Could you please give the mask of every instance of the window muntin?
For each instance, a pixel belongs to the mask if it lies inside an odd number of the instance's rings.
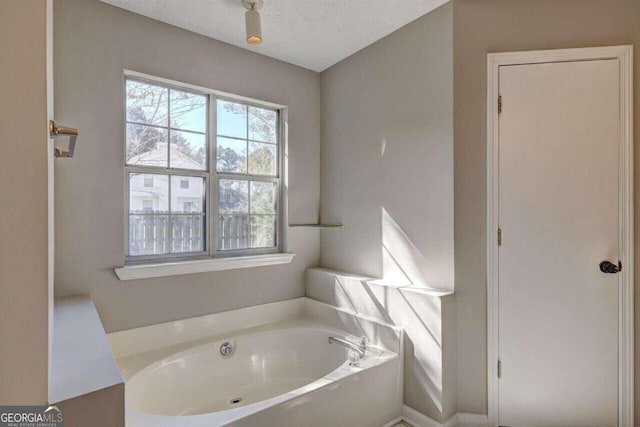
[[[217,104],[217,172],[229,172],[250,175],[256,175],[277,177],[278,161],[277,130],[277,112],[275,111],[250,105],[218,99]]]
[[[217,115],[216,144],[216,172],[219,177],[217,189],[218,199],[217,246],[219,251],[235,251],[239,250],[277,248],[279,179],[278,174],[277,111],[222,99],[218,99],[216,107]]]
[[[207,152],[208,96],[156,85],[136,80],[126,79],[126,165],[151,166],[174,169],[207,170]]]
[[[126,161],[128,192],[127,256],[129,260],[209,255],[234,255],[277,252],[279,248],[280,153],[279,140],[279,115],[276,109],[216,96],[212,93],[198,93],[169,85],[126,77]]]
[[[204,202],[205,200],[205,177],[158,174],[143,174],[136,172],[128,172],[129,200],[128,255],[132,257],[192,253],[204,252],[206,247]],[[186,179],[190,182],[189,189],[180,188],[181,182]],[[146,187],[149,177],[153,178],[153,187]],[[184,206],[190,207],[187,211]]]

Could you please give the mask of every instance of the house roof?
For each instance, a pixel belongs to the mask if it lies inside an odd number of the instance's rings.
[[[133,156],[128,161],[129,164],[164,167],[167,167],[167,152],[165,144],[158,144],[158,148]],[[201,164],[196,160],[190,157],[184,153],[178,150],[176,146],[173,143],[170,148],[170,166],[174,168],[202,170],[203,168]]]

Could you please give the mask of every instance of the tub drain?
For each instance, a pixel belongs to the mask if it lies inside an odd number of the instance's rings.
[[[237,398],[232,399],[228,402],[232,405],[234,405],[240,403],[242,400],[243,399],[239,397]]]

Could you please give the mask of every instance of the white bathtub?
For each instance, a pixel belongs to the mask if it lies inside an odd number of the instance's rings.
[[[378,346],[371,346],[365,358],[359,360],[359,366],[350,366],[347,349],[337,344],[329,344],[328,336],[348,336],[347,332],[321,321],[302,315],[297,318],[244,329],[128,356],[119,360],[125,380],[127,427],[270,426],[338,426],[379,427],[398,417],[401,403],[400,375],[401,363],[398,354]],[[234,344],[234,351],[230,357],[220,356],[220,347],[225,341]]]

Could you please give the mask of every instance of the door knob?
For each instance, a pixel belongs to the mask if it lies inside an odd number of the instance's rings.
[[[614,274],[619,272],[622,268],[622,264],[619,260],[618,265],[616,265],[608,261],[602,261],[599,265],[600,271],[604,273],[610,274]]]

